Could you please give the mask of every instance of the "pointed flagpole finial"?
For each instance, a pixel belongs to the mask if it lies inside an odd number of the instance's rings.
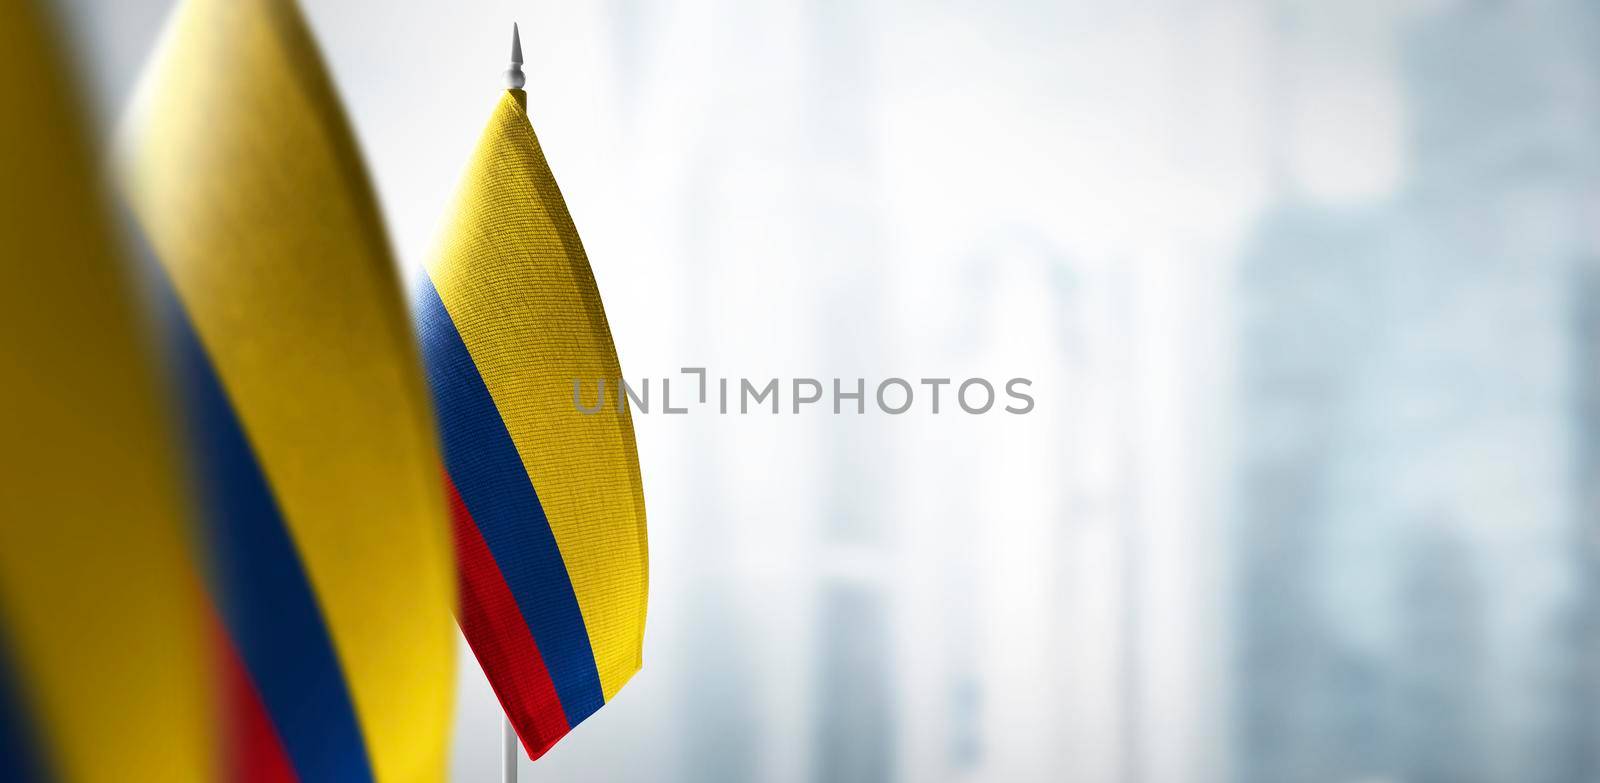
[[[509,69],[505,73],[508,89],[521,90],[525,83],[525,76],[522,70],[523,58],[518,27],[514,22],[513,27],[513,34],[512,49]]]

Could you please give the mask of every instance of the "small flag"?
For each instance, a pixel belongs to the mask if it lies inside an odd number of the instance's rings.
[[[452,555],[438,473],[437,439],[410,326],[375,199],[332,85],[296,5],[288,0],[187,0],[181,4],[145,77],[129,123],[125,165],[129,197],[175,294],[174,339],[190,432],[198,445],[203,529],[211,562],[209,582],[224,632],[233,715],[229,773],[238,780],[413,781],[443,779],[453,704]]]
[[[633,429],[628,412],[608,406],[593,415],[580,414],[573,403],[573,379],[621,378],[620,367],[595,281],[581,243],[527,116],[525,92],[513,88],[502,96],[473,156],[438,253],[415,291],[415,315],[443,436],[447,494],[453,504],[460,600],[457,620],[530,756],[537,758],[575,726],[610,700],[640,667],[648,578],[645,511]]]
[[[0,444],[0,739],[0,781],[203,781],[212,779],[212,700],[205,604],[188,529],[190,514],[158,359],[93,156],[75,88],[41,11],[30,2],[0,2],[0,76],[7,116],[0,124],[0,230],[6,284],[0,286]]]

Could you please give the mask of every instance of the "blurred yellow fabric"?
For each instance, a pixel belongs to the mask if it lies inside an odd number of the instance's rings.
[[[294,3],[271,0],[190,0],[181,5],[142,84],[129,123],[124,165],[132,201],[216,371],[277,500],[317,598],[351,694],[375,778],[380,781],[438,780],[444,776],[454,687],[453,572],[434,427],[408,318],[378,210],[349,127],[308,30]]]
[[[0,420],[0,469],[6,477],[0,505],[0,627],[29,721],[52,773],[70,781],[201,781],[213,770],[206,619],[189,537],[187,508],[156,361],[99,179],[73,83],[43,15],[31,2],[0,2],[0,72],[7,115],[0,129],[0,237],[4,237],[5,284],[0,289],[0,378],[6,409]]]

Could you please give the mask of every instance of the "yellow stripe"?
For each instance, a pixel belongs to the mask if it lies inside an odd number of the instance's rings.
[[[44,753],[62,779],[95,782],[132,780],[203,781],[212,777],[206,618],[186,529],[188,518],[173,439],[150,345],[106,209],[73,91],[32,3],[0,3],[0,90],[7,114],[0,131],[0,226],[8,274],[0,293],[0,381],[7,411],[0,421],[0,592],[0,629],[49,748]]]
[[[142,88],[129,129],[128,179],[133,202],[208,351],[284,514],[334,640],[378,781],[439,780],[445,774],[454,675],[453,568],[441,490],[437,445],[416,350],[377,208],[333,88],[294,3],[269,0],[187,0],[176,14]]]
[[[468,169],[453,216],[429,272],[507,426],[546,513],[567,568],[593,648],[604,697],[609,701],[639,667],[646,606],[648,573],[644,503],[631,418],[611,408],[590,417],[576,412],[572,400],[572,380],[618,379],[622,375],[594,278],[576,231],[523,108],[520,90],[503,95]]]

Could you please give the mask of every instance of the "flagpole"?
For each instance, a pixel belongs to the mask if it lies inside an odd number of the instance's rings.
[[[519,740],[508,716],[502,716],[501,750],[502,754],[501,765],[501,783],[517,783],[518,777],[518,748]]]
[[[516,90],[523,89],[525,82],[525,76],[522,70],[523,58],[518,28],[515,22],[513,28],[513,35],[512,48],[509,69],[505,71],[506,85],[508,89]]]
[[[519,739],[508,715],[502,714],[501,748],[501,783],[518,783],[518,774]],[[516,90],[522,89],[525,83],[525,76],[522,70],[523,58],[518,27],[514,22],[512,46],[509,68],[504,72],[507,89]]]

